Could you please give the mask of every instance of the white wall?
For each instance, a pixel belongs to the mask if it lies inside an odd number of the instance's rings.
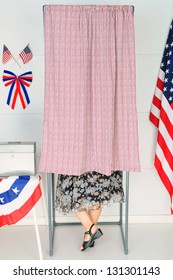
[[[156,172],[153,166],[153,162],[155,146],[156,129],[148,120],[149,112],[153,96],[153,93],[168,31],[173,15],[173,0],[153,0],[95,1],[77,0],[79,1],[35,0],[30,1],[22,0],[8,0],[4,1],[0,0],[0,49],[5,44],[10,50],[16,59],[18,58],[20,51],[29,43],[34,55],[33,59],[26,65],[22,64],[20,59],[17,61],[21,64],[21,68],[12,61],[4,65],[0,61],[0,73],[2,74],[4,69],[9,70],[18,75],[31,70],[33,73],[33,82],[28,90],[31,102],[25,111],[21,107],[19,101],[14,112],[6,103],[8,89],[4,87],[2,80],[0,78],[0,141],[37,141],[37,158],[39,161],[43,118],[44,94],[44,48],[43,25],[43,16],[42,5],[47,4],[102,4],[113,5],[126,4],[135,6],[136,53],[137,71],[137,103],[139,131],[139,140],[141,164],[142,169],[140,173],[136,173],[130,174],[130,222],[171,222],[172,220],[169,209],[170,205],[169,197]],[[112,220],[114,213],[117,214],[117,205],[104,210],[102,216],[102,220]],[[45,223],[42,199],[37,205],[37,211],[40,223]],[[30,212],[20,223],[32,223],[32,216]],[[63,217],[58,216],[59,220],[64,221],[75,220],[75,216]],[[46,188],[45,181],[43,176],[44,189],[46,194]]]

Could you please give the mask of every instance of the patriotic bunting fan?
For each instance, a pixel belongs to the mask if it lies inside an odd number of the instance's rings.
[[[6,178],[0,178],[0,227],[5,225],[9,225],[14,224],[23,218],[34,206],[40,198],[42,194],[40,186],[40,181],[41,177],[38,175],[34,176],[10,176]]]

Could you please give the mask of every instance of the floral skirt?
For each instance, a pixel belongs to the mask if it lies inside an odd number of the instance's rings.
[[[55,209],[59,212],[64,214],[68,214],[74,212],[74,211],[95,210],[101,207],[108,206],[110,203],[110,201],[119,202],[124,202],[124,194],[122,184],[122,171],[113,171],[110,176],[104,175],[94,171],[92,172],[88,172],[83,174],[79,176],[67,175],[59,174],[57,180],[56,194],[55,203]]]

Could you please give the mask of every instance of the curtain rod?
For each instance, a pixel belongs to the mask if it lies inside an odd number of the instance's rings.
[[[46,6],[50,6],[46,4],[42,6],[43,11],[44,13],[44,9]],[[133,14],[135,10],[135,6],[132,5],[133,10]]]

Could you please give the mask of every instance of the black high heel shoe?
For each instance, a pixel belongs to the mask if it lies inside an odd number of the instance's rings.
[[[94,241],[102,236],[103,234],[100,228],[96,230],[96,232],[94,234],[91,232],[92,228],[94,225],[95,224],[92,224],[89,230],[85,232],[84,236],[85,234],[89,234],[91,238],[89,239],[91,240],[85,241],[84,241],[82,245],[83,249],[80,251],[83,251],[87,249],[89,247],[94,247]]]
[[[103,234],[100,228],[99,227],[94,235],[94,239],[92,243],[89,247],[94,247],[95,241],[97,239],[103,235]]]
[[[93,243],[94,241],[95,240],[99,238],[103,235],[103,233],[100,228],[98,228],[93,237]]]

